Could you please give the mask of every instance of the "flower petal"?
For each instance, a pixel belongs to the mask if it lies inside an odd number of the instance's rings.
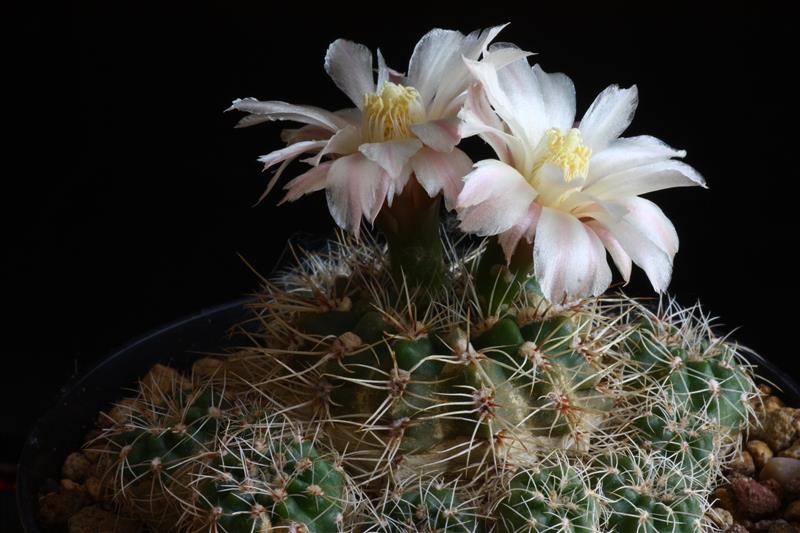
[[[443,192],[446,207],[449,211],[454,208],[459,194],[462,190],[464,177],[469,173],[472,167],[472,161],[463,151],[456,149],[449,152],[440,152],[424,146],[411,160],[411,165],[418,181],[430,197],[435,197],[439,192]]]
[[[458,112],[463,104],[467,89],[474,81],[463,59],[477,60],[487,49],[488,45],[506,25],[502,25],[483,30],[477,30],[462,38],[458,48],[453,50],[446,62],[441,63],[441,70],[433,75],[437,82],[436,91],[433,100],[427,108],[429,118],[454,117]]]
[[[363,106],[364,96],[375,92],[376,87],[373,76],[372,63],[372,53],[365,45],[342,39],[337,39],[328,48],[325,59],[325,69],[339,89],[343,91],[360,110]]]
[[[391,72],[387,65],[380,49],[377,50],[378,67],[377,71],[378,75],[376,86],[376,92],[380,92],[384,84],[389,80],[390,82]]]
[[[278,163],[295,158],[301,154],[314,151],[320,150],[325,147],[328,142],[326,139],[319,141],[301,141],[290,145],[278,150],[273,151],[268,154],[260,156],[257,160],[264,164],[264,172]]]
[[[635,202],[639,205],[631,205],[639,214],[629,219],[630,211],[622,220],[604,216],[601,212],[595,213],[596,220],[605,227],[614,237],[636,265],[642,268],[647,275],[655,291],[664,293],[670,281],[674,254],[672,250],[677,251],[677,238],[670,222],[660,213],[653,213],[653,206],[647,206],[641,203]],[[653,223],[661,227],[650,228],[646,226]],[[647,216],[640,214],[644,212]]]
[[[454,146],[460,142],[461,138],[459,133],[460,121],[457,117],[451,117],[412,125],[410,129],[424,144],[440,152],[449,152],[453,150]]]
[[[680,161],[674,160],[666,160],[639,166],[602,177],[585,187],[584,191],[601,199],[613,200],[628,196],[636,196],[659,190],[676,187],[697,186],[705,186],[705,180],[694,168]]]
[[[545,73],[538,64],[533,66],[532,71],[539,85],[544,103],[546,113],[548,117],[547,122],[548,127],[555,127],[564,132],[573,127],[576,110],[576,103],[575,88],[571,79],[563,73]]]
[[[357,108],[344,108],[346,109],[337,110],[334,114],[339,118],[344,121],[344,125],[349,125],[357,127],[361,127],[363,120],[363,115],[361,110]]]
[[[525,217],[511,228],[499,235],[498,241],[504,251],[505,256],[507,261],[510,261],[513,254],[520,240],[524,237],[529,243],[533,241],[539,217],[541,213],[541,205],[535,202],[530,204],[528,212]]]
[[[339,226],[354,233],[358,238],[362,216],[365,216],[372,222],[385,198],[388,187],[388,182],[385,172],[380,166],[369,160],[359,153],[355,153],[338,159],[332,162],[327,178],[326,192],[327,202],[331,215]]]
[[[643,165],[673,158],[682,158],[686,156],[686,151],[674,149],[655,137],[643,135],[634,137],[616,139],[604,149],[593,154],[590,161],[587,183],[591,183],[607,175],[626,170]]]
[[[423,106],[427,109],[435,97],[438,87],[450,74],[449,70],[455,62],[460,62],[460,50],[464,35],[458,31],[436,28],[424,35],[417,43],[410,59],[407,80],[408,84],[416,88],[419,92]]]
[[[237,110],[252,114],[241,119],[236,128],[247,127],[269,121],[288,120],[318,126],[334,131],[347,125],[346,121],[332,112],[312,106],[301,106],[279,101],[259,101],[254,98],[235,99],[226,111]]]
[[[616,85],[611,85],[598,95],[581,120],[579,127],[584,144],[596,152],[605,148],[610,142],[619,137],[630,124],[638,103],[638,90],[635,85],[627,89],[621,89]]]
[[[606,259],[605,249],[600,239],[593,230],[571,215],[544,206],[537,224],[534,246],[534,271],[545,296],[553,303],[570,302],[589,295],[598,295],[605,291],[612,279],[611,272]]]
[[[366,143],[359,146],[359,150],[362,154],[382,167],[390,177],[397,177],[407,164],[409,159],[422,147],[422,142],[416,139],[403,139],[390,141],[374,143]]]
[[[660,293],[665,291],[668,287],[672,271],[672,257],[663,250],[655,243],[649,239],[631,223],[625,219],[616,223],[606,224],[606,226],[633,261],[637,265],[645,271],[655,291]]]
[[[596,233],[611,256],[617,268],[620,272],[625,282],[629,282],[632,270],[632,262],[631,258],[623,248],[619,242],[607,228],[597,221],[592,220],[584,223],[592,229]]]
[[[503,123],[491,107],[484,90],[480,85],[476,84],[468,88],[468,94],[463,107],[458,116],[461,120],[459,128],[459,135],[463,138],[478,134],[495,152],[500,160],[508,164],[513,164],[514,158],[511,154],[516,150],[520,155],[524,152],[520,140],[508,134]]]
[[[524,146],[535,146],[544,132],[544,111],[541,94],[534,84],[532,71],[524,58],[508,64],[498,72],[490,60],[476,61],[464,60],[473,75],[481,85],[492,108],[508,126],[513,136],[518,137]],[[502,73],[503,82],[499,81]]]
[[[387,204],[391,207],[393,200],[397,195],[401,194],[409,180],[412,170],[410,163],[405,165],[397,175],[393,176],[386,175],[387,188],[386,195]]]
[[[327,162],[317,166],[313,167],[306,172],[290,180],[283,188],[288,191],[279,204],[295,201],[304,195],[324,189],[326,187],[328,175],[332,162]]]
[[[255,206],[259,205],[266,197],[271,191],[274,186],[283,174],[286,169],[292,161],[291,159],[287,159],[282,162],[272,177],[269,181],[267,187],[254,205]]]
[[[484,160],[476,164],[472,172],[464,178],[465,184],[457,200],[458,217],[461,222],[460,226],[463,231],[484,236],[502,233],[523,220],[527,214],[531,203],[536,197],[536,192],[513,167],[496,160]]]
[[[619,201],[606,201],[600,200],[584,192],[576,191],[568,196],[558,207],[563,211],[568,212],[577,218],[583,220],[595,218],[601,220],[609,220],[607,219],[619,220],[623,219],[628,212],[627,208]]]
[[[672,223],[655,203],[643,198],[634,197],[621,202],[628,211],[624,218],[647,238],[655,244],[672,258],[677,252],[679,248],[679,241],[677,233]]]
[[[523,50],[510,43],[496,43],[487,49],[484,49],[483,56],[483,61],[491,64],[498,70],[511,63],[530,56],[535,55],[535,53]]]
[[[316,140],[329,139],[332,134],[331,130],[314,125],[306,125],[299,128],[286,128],[281,131],[280,139],[288,145],[296,143],[300,141]]]
[[[568,203],[572,207],[573,199],[576,195],[580,195],[580,178],[574,178],[569,182],[564,179],[563,169],[553,163],[548,161],[541,166],[536,174],[536,179],[534,185],[539,195],[539,200],[543,205],[558,206],[564,211],[569,210],[563,206]],[[545,138],[541,144],[543,145],[547,143]]]
[[[324,156],[330,154],[338,154],[343,155],[352,153],[357,151],[360,145],[362,139],[361,130],[353,126],[348,126],[336,132],[327,143],[314,158],[305,161],[311,165],[318,165]]]
[[[547,113],[543,94],[537,77],[525,58],[513,62],[504,67],[497,72],[498,85],[507,99],[510,112],[513,113],[513,117],[501,115],[517,137],[523,135],[530,146],[535,146],[549,127],[547,123]]]
[[[269,194],[289,163],[301,154],[322,149],[328,141],[301,141],[259,157],[258,160],[264,164],[263,172],[267,170],[278,163],[283,163],[279,169],[272,177],[269,181],[265,191],[258,200],[259,203]]]

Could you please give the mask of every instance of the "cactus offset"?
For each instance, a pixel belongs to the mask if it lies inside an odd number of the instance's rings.
[[[443,533],[483,533],[485,529],[476,501],[477,496],[465,490],[455,481],[447,483],[438,478],[425,479],[412,477],[404,481],[392,490],[385,490],[381,496],[377,498],[369,512],[369,522],[363,526],[365,531],[376,533],[403,533],[411,531],[435,531]]]
[[[607,523],[604,530],[625,533],[660,533],[664,532],[689,533],[703,530],[703,519],[707,505],[700,491],[685,490],[680,477],[691,474],[682,471],[680,465],[675,465],[657,454],[647,454],[638,449],[620,451],[599,461],[603,465],[598,475],[606,502]]]
[[[635,310],[642,315],[632,328],[628,341],[632,359],[644,372],[650,386],[656,385],[666,390],[671,403],[682,412],[703,418],[710,423],[735,431],[748,420],[748,397],[752,395],[752,384],[735,355],[735,350],[721,339],[714,336],[705,317],[692,317],[692,310],[680,310],[673,305],[656,314],[640,307]]]
[[[157,530],[197,531],[203,529],[221,533],[237,533],[278,530],[320,533],[343,529],[344,514],[354,505],[349,479],[342,470],[339,456],[329,451],[323,442],[280,415],[270,415],[268,405],[252,399],[245,403],[233,403],[218,380],[185,380],[176,375],[170,384],[154,390],[143,383],[136,398],[122,403],[116,414],[117,421],[90,445],[104,452],[106,477],[113,479],[113,499]]]
[[[347,489],[344,475],[336,461],[320,454],[315,443],[301,438],[281,434],[273,428],[267,431],[249,426],[244,432],[230,439],[225,448],[210,464],[201,466],[197,472],[195,507],[199,514],[188,519],[190,528],[208,524],[214,531],[229,533],[246,533],[254,531],[270,531],[272,527],[312,532],[341,531]]]
[[[149,521],[170,520],[169,513],[176,512],[175,501],[190,499],[191,493],[187,481],[193,467],[189,459],[203,456],[212,450],[220,432],[224,430],[232,407],[219,384],[211,380],[197,387],[176,373],[152,372],[141,384],[137,396],[116,406],[114,415],[115,423],[89,446],[103,451],[107,478],[115,500],[137,511]]]
[[[584,465],[559,454],[555,454],[543,459],[540,463],[523,469],[512,477],[505,488],[506,493],[499,501],[495,510],[498,533],[508,533],[546,531],[569,533],[592,533],[598,530],[601,519],[601,503],[599,497],[592,489]]]

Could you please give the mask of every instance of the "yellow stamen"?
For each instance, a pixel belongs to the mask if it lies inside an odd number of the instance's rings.
[[[589,160],[593,150],[583,144],[579,130],[573,127],[563,136],[558,128],[552,128],[546,132],[548,139],[549,149],[545,160],[559,166],[563,171],[565,181],[569,182],[575,177],[586,177],[588,172]]]
[[[390,82],[386,82],[379,94],[368,94],[364,95],[363,118],[363,131],[370,142],[381,142],[396,139],[412,138],[412,134],[409,128],[419,117],[418,91],[412,87],[407,87]]]

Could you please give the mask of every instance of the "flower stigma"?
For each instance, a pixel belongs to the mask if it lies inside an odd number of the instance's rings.
[[[365,94],[363,110],[363,130],[369,142],[380,142],[398,139],[405,139],[414,137],[409,126],[423,119],[421,106],[418,99],[419,93],[415,88],[404,86],[390,82],[385,82],[380,92],[376,94]]]

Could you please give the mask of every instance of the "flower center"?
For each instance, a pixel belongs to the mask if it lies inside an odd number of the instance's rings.
[[[364,95],[363,118],[363,130],[367,139],[371,142],[381,142],[396,139],[404,139],[413,137],[409,127],[420,119],[421,108],[418,101],[419,94],[416,89],[389,82],[385,82],[379,94],[368,94]]]
[[[592,153],[591,149],[583,144],[580,132],[577,128],[572,128],[567,131],[566,135],[562,135],[558,128],[552,128],[546,132],[548,147],[548,151],[545,160],[554,164],[562,169],[565,181],[569,182],[575,177],[584,177],[588,174],[589,159]]]

